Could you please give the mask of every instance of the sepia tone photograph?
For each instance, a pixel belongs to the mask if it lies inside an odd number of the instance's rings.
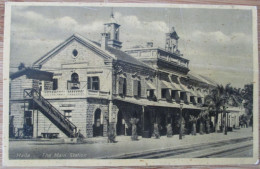
[[[43,165],[62,165],[66,166],[77,165],[166,165],[180,164],[186,160],[192,160],[194,164],[252,164],[258,161],[258,65],[256,21],[256,8],[247,6],[224,6],[123,4],[33,3],[7,3],[6,10],[4,69],[5,76],[4,106],[4,120],[5,134],[4,163],[9,166],[16,165],[34,166]]]

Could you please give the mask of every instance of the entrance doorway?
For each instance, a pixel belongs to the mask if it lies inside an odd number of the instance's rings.
[[[147,111],[145,111],[144,114],[143,121],[144,119],[143,126],[144,124],[143,130],[144,128],[143,135],[141,135],[145,138],[150,138],[152,134],[152,129],[153,127],[151,122],[151,118],[150,116],[151,112]]]
[[[103,125],[101,123],[101,111],[100,109],[96,109],[95,114],[94,112],[94,117],[93,132],[93,137],[102,136],[103,136]]]
[[[125,124],[122,111],[119,110],[117,119],[117,123],[116,127],[117,135],[125,135]]]
[[[32,115],[32,111],[25,111],[24,114],[24,125],[23,129],[24,129],[23,133],[25,137],[32,137],[33,135],[33,130]]]

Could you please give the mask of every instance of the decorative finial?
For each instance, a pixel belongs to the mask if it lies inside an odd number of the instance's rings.
[[[112,6],[112,8],[110,18],[112,19],[113,18],[114,20],[113,8]]]

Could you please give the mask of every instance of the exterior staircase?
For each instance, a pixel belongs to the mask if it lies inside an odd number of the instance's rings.
[[[56,126],[66,135],[71,138],[84,138],[84,136],[80,133],[77,131],[77,127],[71,122],[51,104],[43,97],[41,95],[37,90],[30,88],[32,89],[24,89],[24,99],[27,100],[31,100],[35,103],[37,107],[42,113],[44,115]]]

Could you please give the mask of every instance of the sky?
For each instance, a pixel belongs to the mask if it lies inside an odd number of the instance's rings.
[[[253,82],[253,48],[252,25],[252,14],[250,10],[228,9],[174,8],[113,7],[115,19],[120,26],[120,39],[123,43],[123,50],[138,45],[145,46],[147,41],[152,41],[155,47],[165,48],[165,35],[173,25],[179,36],[179,48],[184,58],[190,60],[189,69],[194,73],[206,76],[223,85],[230,83],[235,87],[242,87],[246,84]],[[17,70],[17,66],[22,62],[29,66],[39,58],[69,37],[75,33],[77,33],[89,39],[96,41],[100,41],[103,30],[103,24],[109,22],[112,9],[111,7],[88,7],[80,6],[76,7],[70,6],[13,6],[11,15],[11,40],[10,63],[11,71]]]

